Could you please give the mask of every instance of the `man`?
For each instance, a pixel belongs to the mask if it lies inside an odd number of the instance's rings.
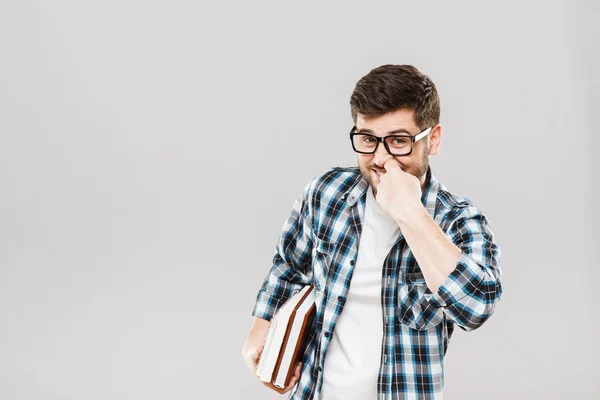
[[[267,385],[280,393],[291,391],[290,399],[352,400],[383,399],[441,399],[443,387],[443,359],[455,325],[467,331],[480,327],[492,314],[501,296],[499,251],[486,217],[465,198],[448,191],[432,174],[428,157],[439,152],[442,134],[438,93],[432,81],[410,65],[384,65],[373,70],[357,83],[350,101],[354,126],[350,134],[351,145],[358,156],[358,168],[334,168],[315,178],[308,184],[294,206],[277,245],[272,267],[258,293],[252,326],[243,347],[243,355],[249,368],[254,371],[272,315],[297,289],[309,284],[315,286],[317,312],[310,342],[289,386],[283,389]]]

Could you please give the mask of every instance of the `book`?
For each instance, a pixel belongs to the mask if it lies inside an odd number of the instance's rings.
[[[256,374],[262,382],[270,382],[277,387],[283,388],[288,385],[293,375],[293,367],[301,358],[307,344],[313,319],[316,312],[315,298],[312,286],[305,286],[303,289],[293,295],[280,307],[271,320],[271,324],[267,333],[262,353],[257,366]]]

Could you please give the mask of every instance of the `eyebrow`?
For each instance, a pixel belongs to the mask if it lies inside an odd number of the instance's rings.
[[[408,134],[412,136],[411,132],[404,128],[400,128],[392,131],[387,132],[385,136],[390,135],[401,133],[405,133]],[[356,133],[366,133],[374,135],[374,133],[372,130],[368,129],[361,129]]]

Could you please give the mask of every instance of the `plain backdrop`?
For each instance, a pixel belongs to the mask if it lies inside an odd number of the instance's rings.
[[[595,118],[600,106],[599,6],[597,1],[409,2],[344,1],[328,2],[146,0],[58,1],[2,0],[0,4],[0,394],[2,400],[57,399],[277,399],[281,397],[262,386],[244,365],[240,349],[248,330],[256,294],[270,266],[278,235],[296,197],[311,178],[331,167],[357,165],[347,135],[352,125],[348,102],[356,81],[375,67],[387,63],[412,64],[431,77],[441,95],[443,135],[441,153],[430,160],[435,174],[450,190],[470,198],[488,217],[502,251],[504,296],[494,316],[479,331],[454,333],[446,359],[446,399],[600,399],[598,280],[598,130]]]

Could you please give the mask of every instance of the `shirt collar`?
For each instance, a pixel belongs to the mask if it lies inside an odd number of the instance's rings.
[[[426,180],[422,192],[421,201],[423,205],[433,220],[435,215],[438,193],[440,189],[440,185],[439,183],[433,174],[429,165],[426,176]]]
[[[358,168],[355,169],[358,175],[358,180],[356,184],[349,190],[343,194],[343,199],[347,201],[348,206],[352,207],[358,200],[362,199],[365,194],[366,196],[366,191],[369,187],[368,182],[364,178],[364,177]],[[362,200],[364,204],[366,198]]]

